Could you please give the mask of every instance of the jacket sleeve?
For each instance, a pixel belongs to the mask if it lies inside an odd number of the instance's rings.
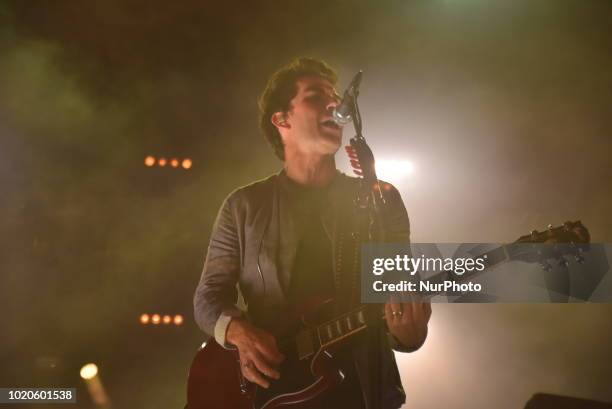
[[[410,225],[408,215],[399,191],[391,184],[381,182],[382,189],[386,203],[381,217],[382,227],[385,233],[385,242],[390,243],[410,243]]]
[[[233,203],[235,199],[235,194],[231,194],[224,202],[215,221],[202,274],[194,296],[194,314],[197,325],[208,335],[214,336],[221,346],[225,344],[225,331],[232,317],[240,314],[240,310],[236,306],[238,293],[237,287],[241,266],[240,248],[237,225]]]
[[[385,243],[404,244],[409,247],[410,241],[410,224],[406,209],[400,194],[398,190],[392,185],[388,183],[382,183],[386,202],[385,209],[382,219],[383,227],[385,234]],[[388,343],[391,348],[399,352],[412,352],[419,349],[422,345],[407,347],[401,344],[391,333],[387,332]],[[409,301],[404,299],[400,296],[401,301]]]

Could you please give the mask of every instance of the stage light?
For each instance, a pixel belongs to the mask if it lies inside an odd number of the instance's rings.
[[[177,314],[173,316],[169,314],[147,314],[145,313],[140,316],[140,321],[142,325],[151,323],[155,325],[161,324],[170,325],[168,324],[182,325],[184,322],[184,318],[181,314]]]
[[[100,377],[98,373],[98,368],[94,363],[90,363],[83,366],[80,371],[80,375],[84,380],[91,398],[96,407],[101,408],[110,408],[111,404],[109,397],[106,393]]]
[[[94,364],[90,363],[83,366],[80,371],[80,375],[83,379],[88,380],[92,379],[93,378],[97,375],[98,371],[98,367]]]
[[[379,179],[383,180],[392,181],[396,181],[414,172],[414,165],[410,161],[404,160],[376,160],[376,172]]]
[[[173,168],[177,168],[181,167],[187,170],[191,168],[193,164],[192,160],[190,158],[186,158],[181,160],[177,158],[168,159],[164,157],[157,159],[153,156],[146,156],[144,160],[145,167],[152,167],[156,164],[161,167],[169,166]]]

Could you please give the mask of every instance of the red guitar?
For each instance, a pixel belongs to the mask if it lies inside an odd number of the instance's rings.
[[[296,325],[287,332],[287,337],[279,342],[280,349],[286,357],[280,368],[281,379],[273,382],[267,390],[249,382],[243,377],[237,351],[227,350],[220,346],[211,338],[197,353],[189,373],[187,392],[187,409],[252,409],[299,408],[301,403],[311,401],[342,382],[344,375],[334,359],[334,354],[370,325],[379,325],[382,314],[379,305],[367,305],[326,320],[324,308],[318,310],[319,315],[307,314],[296,320]],[[553,257],[574,256],[578,262],[582,261],[585,246],[579,245],[590,242],[588,230],[578,221],[572,222],[540,232],[535,231],[518,239],[516,243],[564,242],[579,244],[575,246],[562,246],[564,254],[555,253]],[[496,251],[505,256],[496,258],[488,267],[507,261],[518,259],[522,261],[546,264],[551,255],[543,255],[536,251],[529,253],[529,246],[522,246],[526,251]],[[470,279],[481,272],[455,277],[458,282]],[[322,307],[330,307],[329,302]]]

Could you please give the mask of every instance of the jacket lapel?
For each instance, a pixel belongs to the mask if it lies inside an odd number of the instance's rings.
[[[278,305],[286,302],[290,284],[291,272],[297,249],[297,235],[294,220],[290,213],[290,209],[279,185],[280,184],[279,175],[274,180],[270,194],[272,200],[269,200],[269,214],[267,226],[263,229],[263,233],[260,242],[260,249],[258,257],[258,262],[264,283],[265,303]]]
[[[297,252],[299,237],[295,217],[293,216],[288,196],[286,197],[287,192],[277,185],[277,196],[278,198],[277,205],[279,226],[278,224],[278,235],[279,251],[277,255],[277,260],[279,268],[278,275],[282,290],[284,295],[288,297],[289,288],[291,281],[291,275]]]

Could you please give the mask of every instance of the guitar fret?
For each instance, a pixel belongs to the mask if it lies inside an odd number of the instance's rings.
[[[318,335],[320,344],[323,345],[327,344],[335,340],[343,337],[347,334],[360,329],[366,326],[366,319],[362,308],[358,310],[352,311],[344,315],[320,325],[316,330]]]
[[[328,335],[328,340],[332,340],[333,338],[332,326],[331,325],[327,325],[326,327],[327,337]]]
[[[353,327],[352,320],[351,322],[351,318],[352,317],[348,316],[346,318],[347,329],[350,331],[352,331]]]
[[[487,268],[495,265],[507,260],[511,259],[510,254],[508,254],[508,250],[507,246],[501,246],[484,253],[486,256],[486,264]]]
[[[343,331],[340,320],[339,320],[337,321],[336,322],[336,330],[338,334],[338,336],[342,336],[344,332]]]
[[[364,315],[363,310],[359,310],[357,313],[357,322],[362,325],[366,324],[365,323],[365,319]]]

